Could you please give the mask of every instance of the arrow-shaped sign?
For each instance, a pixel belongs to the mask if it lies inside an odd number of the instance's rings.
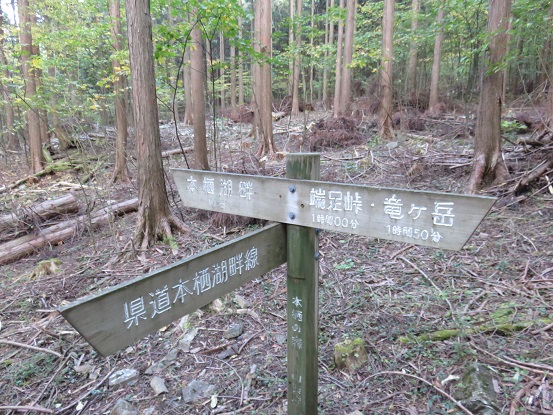
[[[166,267],[111,288],[93,296],[85,297],[58,310],[102,356],[110,355],[187,314],[192,312],[286,262],[286,237],[285,226],[281,224],[274,224]]]
[[[173,169],[173,175],[184,206],[270,220],[278,222],[366,236],[439,248],[457,250],[461,249],[496,200],[491,197],[460,195],[434,192],[311,181],[180,169]]]

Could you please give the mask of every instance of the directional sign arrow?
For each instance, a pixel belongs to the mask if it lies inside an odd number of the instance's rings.
[[[275,224],[218,246],[212,249],[135,279],[116,286],[98,294],[86,297],[59,309],[61,313],[82,336],[103,356],[110,355],[187,314],[192,312],[286,262],[286,233],[284,225]]]
[[[445,249],[460,250],[497,199],[491,197],[460,195],[434,192],[290,179],[178,169],[172,171],[183,204],[189,207],[270,220],[278,222],[366,236]]]

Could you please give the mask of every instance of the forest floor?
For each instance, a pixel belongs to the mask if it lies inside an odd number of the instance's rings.
[[[504,155],[513,179],[506,185],[487,188],[483,193],[499,199],[462,250],[454,252],[325,231],[320,234],[320,281],[318,414],[456,414],[467,413],[455,403],[455,387],[468,366],[476,362],[492,374],[500,414],[551,414],[553,405],[536,394],[541,385],[542,395],[549,391],[543,374],[553,372],[553,310],[553,195],[544,178],[520,200],[509,191],[523,173],[534,168],[544,154],[505,142]],[[16,413],[7,407],[41,407],[27,413],[108,414],[123,397],[141,414],[285,414],[287,405],[286,323],[286,269],[284,265],[225,296],[217,302],[165,327],[113,356],[104,359],[55,311],[59,306],[149,272],[258,228],[259,223],[214,226],[206,213],[182,207],[174,184],[167,182],[173,211],[192,229],[189,235],[176,234],[177,256],[161,241],[142,255],[116,256],[126,248],[134,229],[136,213],[127,214],[91,231],[84,229],[77,236],[0,268],[0,406],[5,413]],[[429,121],[427,131],[399,133],[393,143],[378,142],[369,122],[356,128],[364,136],[364,143],[321,150],[321,180],[376,186],[463,193],[471,170],[473,139],[463,118],[452,115]],[[110,184],[114,149],[114,132],[109,130],[91,137],[84,134],[79,142],[95,175],[84,186],[79,184],[86,170],[58,172],[0,194],[0,216],[17,207],[72,193],[78,198],[82,213],[137,196],[133,138],[129,142],[132,184]],[[246,137],[250,124],[236,124],[220,119],[219,170],[284,177],[286,160],[258,161],[252,157],[257,143]],[[276,124],[278,149],[284,152],[308,151],[304,130],[326,114],[309,112],[294,120],[283,119]],[[334,364],[334,344],[353,338],[363,338],[369,361],[357,370],[339,369]],[[0,162],[0,180],[7,185],[28,174],[24,156],[11,155]],[[193,380],[207,382],[214,387],[208,398],[184,403],[182,391]],[[120,369],[138,369],[137,381],[115,389],[108,386],[109,375]],[[177,147],[174,124],[161,127],[164,151]],[[442,339],[413,341],[413,337],[447,329],[458,330]],[[245,331],[238,339],[223,339],[223,331],[240,321]],[[162,379],[168,391],[157,396],[150,384],[155,374]],[[181,154],[163,159],[166,167],[187,167]],[[192,127],[179,126],[184,147],[192,145]],[[57,267],[39,270],[38,263],[58,257]],[[190,348],[178,348],[186,334],[191,339]],[[289,136],[284,131],[291,127],[297,132]],[[158,374],[147,370],[157,364]]]

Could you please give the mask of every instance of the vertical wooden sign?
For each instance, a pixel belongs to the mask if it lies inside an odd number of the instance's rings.
[[[288,370],[288,414],[301,415],[317,415],[318,375],[318,279],[319,275],[318,254],[318,237],[316,229],[293,225],[287,225],[287,259],[288,263],[287,280],[287,316]],[[320,156],[316,154],[289,154],[287,158],[287,178],[315,180],[319,180],[320,174]],[[297,194],[295,186],[291,184],[288,190],[292,199]]]

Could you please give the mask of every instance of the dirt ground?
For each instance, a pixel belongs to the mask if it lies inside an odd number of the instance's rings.
[[[553,373],[553,196],[544,178],[520,200],[508,191],[523,173],[534,168],[543,154],[507,142],[503,151],[513,179],[505,186],[488,187],[483,193],[499,199],[462,250],[454,252],[323,231],[320,240],[320,281],[318,414],[345,415],[357,410],[362,414],[463,414],[454,397],[456,380],[471,363],[478,362],[493,374],[501,414],[553,414],[551,407],[534,398],[547,373]],[[133,212],[91,231],[85,229],[65,243],[41,249],[36,253],[0,268],[0,413],[16,413],[8,407],[35,407],[27,413],[108,414],[121,397],[131,403],[141,414],[285,414],[287,402],[286,325],[286,268],[282,266],[220,299],[218,303],[183,318],[109,358],[100,357],[56,311],[59,306],[123,282],[202,251],[261,226],[255,223],[212,226],[207,213],[182,207],[174,184],[167,182],[172,209],[193,231],[188,235],[175,234],[178,255],[171,254],[171,244],[160,242],[138,258],[128,243],[136,220]],[[378,142],[371,122],[358,124],[357,131],[365,135],[365,144],[321,149],[321,177],[326,181],[463,193],[469,176],[474,140],[464,119],[453,116],[431,121],[426,131],[400,132],[393,143]],[[88,166],[95,169],[92,181],[78,185],[87,171],[63,171],[0,194],[0,216],[17,207],[71,193],[79,199],[80,213],[137,196],[136,183],[110,185],[115,132],[108,130],[80,138],[82,150],[97,159]],[[234,123],[218,119],[219,170],[285,176],[285,160],[259,161],[252,157],[257,143],[246,137],[251,125]],[[284,152],[308,151],[308,130],[325,114],[309,112],[294,120],[284,119],[275,124],[277,147]],[[363,338],[369,361],[357,370],[338,369],[334,363],[334,345],[346,339]],[[23,156],[12,155],[0,161],[0,180],[6,185],[27,174]],[[181,391],[193,379],[214,385],[213,397],[185,404]],[[115,389],[108,386],[109,374],[128,367],[140,371],[136,382]],[[178,148],[174,124],[162,126],[163,150]],[[237,339],[226,340],[221,334],[233,323],[242,322],[245,332]],[[447,329],[458,330],[445,339],[415,341],[417,336]],[[183,147],[192,145],[192,127],[178,126]],[[155,374],[164,381],[168,392],[156,395],[150,383]],[[163,159],[166,167],[187,167],[181,154]],[[178,347],[183,334],[199,329],[186,352]],[[37,272],[39,261],[59,258],[57,269]],[[507,317],[510,330],[499,329],[496,319],[498,311]],[[132,137],[129,144],[131,174],[137,177]],[[166,363],[157,374],[145,373],[164,358]],[[132,254],[118,257],[125,249]]]

